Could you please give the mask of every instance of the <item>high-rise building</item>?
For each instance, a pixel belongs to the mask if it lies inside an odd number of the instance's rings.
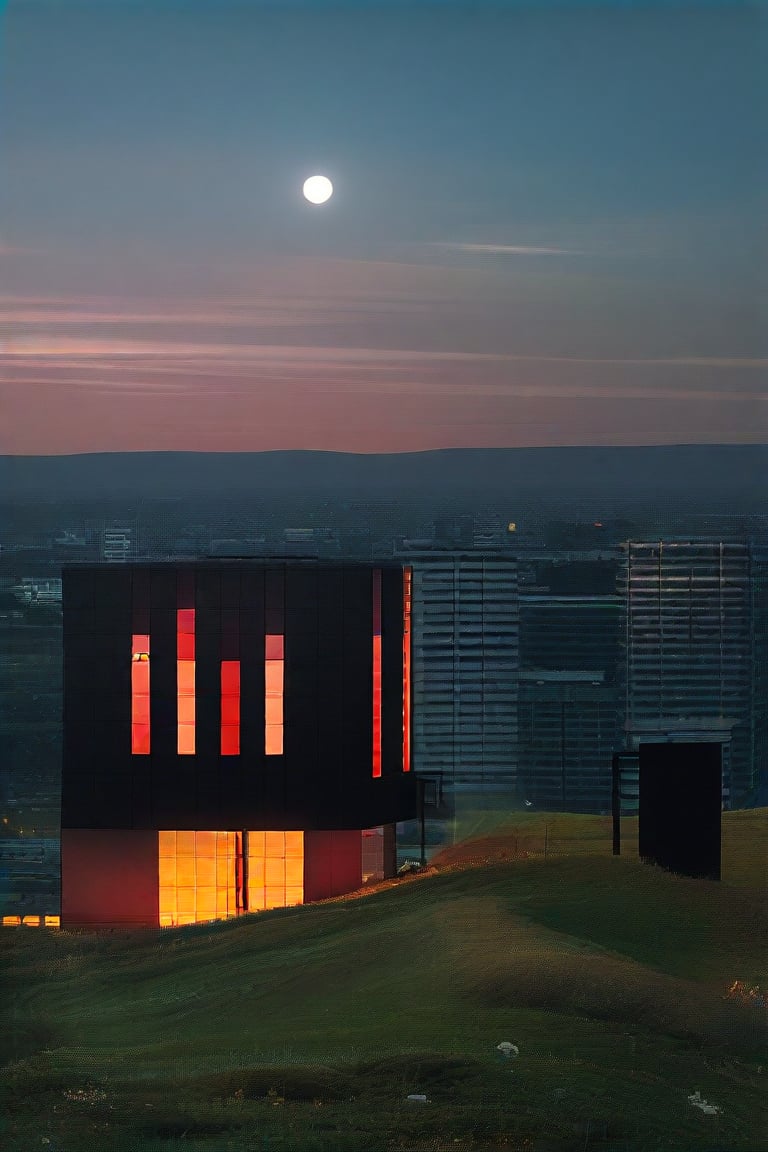
[[[617,678],[619,658],[619,641],[622,629],[623,603],[616,594],[592,595],[553,595],[550,591],[525,592],[520,590],[520,668],[571,671],[595,671],[601,673],[604,680],[613,683]]]
[[[538,808],[563,811],[607,811],[610,806],[612,756],[616,740],[617,718],[615,686],[599,671],[521,669],[518,710],[519,793]]]
[[[517,767],[518,619],[517,565],[513,558],[497,553],[413,550],[400,554],[413,571],[413,766],[418,773],[440,774],[448,788],[515,792]]]
[[[64,742],[61,828],[61,926],[120,924],[175,925],[310,901],[355,889],[380,866],[394,872],[393,825],[417,815],[416,785],[410,754],[410,573],[397,564],[332,564],[296,561],[207,561],[64,568]],[[377,839],[362,833],[390,825]]]
[[[752,699],[750,709],[752,721],[752,758],[754,770],[752,774],[752,793],[748,798],[749,802],[763,805],[768,794],[768,544],[764,542],[756,543],[751,548],[751,611],[753,652]]]
[[[623,547],[620,589],[626,604],[626,621],[622,644],[622,688],[626,746],[633,749],[647,740],[720,740],[723,744],[723,796],[732,807],[743,800],[754,786],[757,772],[756,723],[761,705],[756,698],[754,552],[747,543],[673,538],[659,541],[627,542]]]
[[[619,702],[617,679],[623,605],[616,591],[617,554],[608,549],[602,552],[545,550],[527,554],[523,567],[527,583],[520,588],[520,621],[519,769],[521,792],[539,808],[602,811],[610,807],[611,767],[619,720]]]

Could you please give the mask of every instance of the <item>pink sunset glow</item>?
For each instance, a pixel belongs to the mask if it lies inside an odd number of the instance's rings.
[[[278,290],[158,299],[48,295],[0,298],[0,364],[4,380],[4,426],[0,451],[11,454],[149,450],[252,451],[290,448],[392,453],[446,447],[490,447],[592,443],[673,443],[689,439],[747,441],[760,438],[762,383],[768,361],[753,357],[684,354],[641,355],[628,339],[623,356],[614,348],[590,350],[589,327],[570,339],[561,326],[558,345],[546,344],[541,306],[483,269],[382,262],[331,261],[327,266],[274,270]]]

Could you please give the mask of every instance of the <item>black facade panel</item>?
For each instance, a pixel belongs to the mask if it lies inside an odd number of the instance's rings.
[[[180,566],[176,568],[176,609],[195,609],[195,597],[196,571],[194,567]]]
[[[177,694],[176,657],[176,607],[156,608],[153,600],[151,611],[150,662],[151,754],[154,762],[161,763],[177,755],[177,736],[176,731],[177,715],[176,698]],[[163,584],[162,589],[164,595],[168,590]],[[153,572],[153,595],[155,583]]]
[[[111,679],[115,674],[115,670],[121,662],[130,663],[131,652],[130,641],[130,624],[129,619],[126,615],[125,628],[116,630],[111,618],[106,618],[103,627],[91,634],[87,650],[87,656],[93,663],[94,668],[98,669],[98,680],[105,676]]]
[[[151,612],[149,607],[136,607],[135,602],[131,614],[132,625],[131,632],[138,635],[149,635],[151,627]]]
[[[240,733],[241,762],[245,765],[260,764],[264,758],[265,738],[265,717],[264,636],[250,635],[243,635],[241,642],[240,669],[241,694]]]
[[[177,573],[176,566],[168,565],[151,566],[150,573],[150,589],[151,605],[153,609],[162,609],[175,613],[177,606]]]
[[[116,826],[120,827],[127,822],[133,823],[132,792],[132,774],[127,771],[117,771],[113,770],[104,775],[99,784],[99,791],[98,798],[99,808],[106,812],[119,812],[122,823]],[[102,826],[115,826],[103,824]]]
[[[281,634],[284,630],[285,593],[285,573],[283,567],[270,566],[264,570],[264,626],[266,634]]]
[[[240,568],[228,567],[221,572],[221,597],[220,601],[222,608],[239,608],[241,601],[241,572]]]
[[[84,776],[69,772],[67,780],[62,784],[61,827],[99,827],[97,821],[102,813],[101,802],[96,799],[96,780],[94,772]]]
[[[255,634],[261,637],[265,634],[264,621],[264,601],[265,569],[260,567],[243,567],[240,574],[240,627],[242,635]]]
[[[266,812],[275,812],[284,813],[286,804],[286,782],[284,769],[276,764],[271,764],[260,773],[260,790],[262,810]]]
[[[263,562],[223,562],[127,566],[118,573],[104,567],[64,570],[65,663],[65,723],[62,822],[64,827],[125,828],[359,828],[411,818],[416,814],[415,778],[402,775],[402,568],[381,564],[382,612],[383,778],[373,779],[373,566]],[[177,607],[195,606],[195,754],[177,754]],[[151,747],[148,756],[131,754],[131,632],[150,634]],[[285,635],[284,755],[265,755],[265,634]],[[240,660],[240,755],[221,755],[221,659]],[[145,627],[137,628],[138,614],[144,613]]]
[[[134,612],[139,612],[150,609],[151,603],[151,571],[149,567],[141,565],[133,565],[130,570],[131,576],[131,595]]]
[[[157,758],[153,757],[152,774],[152,806],[154,811],[169,812],[176,810],[180,812],[196,811],[196,774],[193,757],[176,755],[158,764]],[[177,825],[162,825],[171,829]]]
[[[210,778],[205,778],[198,786],[196,794],[196,813],[206,813],[210,815],[210,823],[218,829],[221,811],[221,791],[216,782]]]
[[[242,763],[242,756],[225,756],[219,757],[216,789],[217,797],[216,811],[222,811],[229,797],[241,798],[244,794],[243,785],[243,780],[247,770]],[[207,781],[201,781],[199,796],[200,796],[208,785]],[[223,828],[227,826],[222,824],[216,826]]]
[[[202,759],[205,764],[215,764],[220,754],[221,675],[220,670],[220,612],[209,610],[196,610],[195,625],[195,682],[196,704],[196,761]]]
[[[130,644],[130,635],[133,630],[133,615],[129,604],[103,604],[94,608],[95,626],[92,635],[94,642],[104,633],[118,634],[125,644],[126,635]]]
[[[214,612],[219,610],[221,606],[221,574],[216,570],[212,569],[198,568],[196,572],[195,593],[195,606],[198,612]]]
[[[247,644],[247,638],[251,636],[257,636],[263,639],[265,615],[263,601],[263,589],[262,596],[259,601],[246,601],[249,606],[241,608],[240,615],[240,629],[244,645]],[[258,607],[251,607],[255,602]]]
[[[151,777],[150,773],[144,774],[138,773],[133,775],[132,806],[132,812],[133,820],[132,827],[136,828],[151,829],[155,827],[152,805],[152,796]]]
[[[101,723],[111,725],[122,725],[130,734],[131,705],[130,701],[131,697],[130,680],[122,690],[106,680],[95,686],[92,695],[92,703],[94,716]]]
[[[71,608],[68,613],[67,619],[65,623],[65,638],[72,644],[78,641],[85,642],[85,638],[96,629],[96,614],[94,608]]]
[[[221,608],[197,608],[195,614],[195,635],[198,639],[204,636],[210,638],[215,638],[217,648],[219,645],[219,639],[221,635]]]
[[[343,570],[343,625],[341,639],[342,667],[342,693],[344,716],[338,747],[344,780],[360,780],[371,776],[373,756],[373,569],[346,565]]]
[[[284,605],[294,611],[317,611],[320,587],[323,582],[325,574],[315,566],[308,567],[298,566],[294,568],[286,568],[284,578]]]
[[[639,744],[639,856],[673,872],[694,877],[720,879],[721,857],[722,748],[719,743],[682,743]]]
[[[69,689],[65,702],[64,719],[71,724],[93,724],[94,716],[92,690],[96,680],[94,660],[86,654],[72,653],[65,656],[64,667],[65,681]]]
[[[231,661],[240,659],[240,641],[241,629],[240,612],[238,608],[222,608],[219,619],[220,649],[221,660]]]
[[[287,570],[285,580],[284,753],[287,763],[301,763],[305,765],[304,778],[315,779],[318,773],[318,750],[317,717],[318,710],[317,661],[318,641],[317,572],[310,569]]]
[[[344,574],[341,568],[327,568],[322,570],[318,588],[317,677],[317,737],[319,753],[318,771],[304,781],[306,804],[312,812],[322,812],[326,794],[337,795],[343,791],[344,773],[341,749],[342,734],[345,726],[344,667],[341,641],[344,631]]]
[[[104,608],[118,610],[122,608],[130,607],[132,599],[132,583],[130,569],[122,565],[116,566],[106,566],[103,577],[97,580],[94,585],[94,604],[97,611]]]
[[[176,632],[176,608],[158,608],[153,605],[150,610],[150,631],[151,639],[156,641],[159,635],[174,637],[174,644]],[[156,655],[158,645],[151,643],[151,654]]]

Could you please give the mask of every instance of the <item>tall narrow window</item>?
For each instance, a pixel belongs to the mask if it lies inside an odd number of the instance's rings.
[[[179,608],[177,612],[177,750],[179,754],[195,754],[195,610],[190,608]]]
[[[374,569],[373,574],[373,732],[372,773],[373,777],[380,777],[382,773],[382,681],[381,622],[381,569]]]
[[[240,755],[241,688],[240,637],[240,622],[239,609],[225,608],[221,614],[220,670],[220,755]]]
[[[240,660],[221,660],[221,755],[239,755],[240,749]]]
[[[404,571],[403,598],[403,772],[410,772],[410,677],[411,655],[411,615],[412,593],[412,569],[406,567]]]
[[[131,688],[131,753],[146,755],[150,753],[150,691],[149,634],[133,634],[132,639]]]
[[[270,755],[283,755],[283,704],[284,682],[284,634],[268,634],[265,638],[265,754]]]

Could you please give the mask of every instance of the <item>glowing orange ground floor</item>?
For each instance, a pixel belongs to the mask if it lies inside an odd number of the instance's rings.
[[[356,890],[367,880],[393,876],[395,869],[394,826],[361,830],[263,831],[258,830],[216,831],[61,829],[61,928],[80,928],[182,925],[314,901]]]
[[[28,914],[24,915],[14,914],[9,914],[2,917],[2,926],[18,926],[35,927],[60,928],[60,918],[58,915],[38,914]]]

